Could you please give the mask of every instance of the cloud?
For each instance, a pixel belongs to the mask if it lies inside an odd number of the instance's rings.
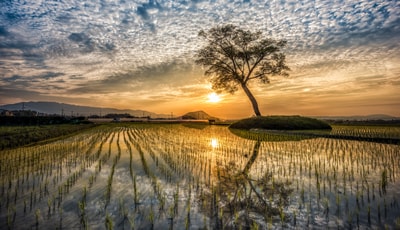
[[[196,74],[191,65],[181,62],[178,60],[147,66],[143,66],[137,67],[132,70],[123,71],[119,72],[115,72],[102,79],[86,82],[79,86],[71,90],[71,92],[78,93],[96,92],[103,93],[110,93],[116,91],[133,91],[138,89],[143,90],[158,90],[161,85],[161,87],[168,86],[173,86],[175,87],[188,84],[189,83],[198,80],[195,78],[190,79],[190,75]]]
[[[291,92],[309,87],[311,92],[324,90],[325,86],[318,83],[328,83],[334,85],[345,85],[354,80],[360,82],[359,87],[368,88],[383,79],[398,84],[394,77],[398,67],[395,60],[400,60],[400,15],[399,6],[396,1],[382,0],[371,1],[365,0],[355,1],[334,0],[330,1],[314,0],[299,1],[295,0],[265,1],[258,0],[244,1],[229,1],[225,0],[207,1],[196,0],[188,1],[158,1],[152,0],[130,1],[111,1],[97,0],[86,2],[75,0],[54,2],[26,0],[22,1],[0,1],[0,84],[6,84],[17,76],[30,77],[35,80],[31,83],[20,78],[15,80],[15,87],[30,86],[38,90],[50,88],[56,92],[62,91],[83,94],[126,92],[139,89],[146,93],[153,89],[158,90],[178,88],[183,89],[184,84],[195,85],[199,83],[202,73],[193,69],[193,55],[204,43],[197,36],[199,29],[207,30],[216,25],[231,23],[250,30],[261,30],[265,35],[288,40],[287,59],[292,69],[291,78],[295,83],[287,86],[287,82],[275,81],[269,86],[273,89]],[[53,77],[45,73],[59,73]]]
[[[26,76],[18,75],[14,75],[10,77],[5,77],[0,80],[0,85],[5,88],[12,89],[24,90],[29,88],[30,90],[46,94],[48,90],[55,90],[57,91],[65,89],[65,80],[61,79],[64,75],[63,73],[51,72],[45,72],[38,75],[30,75]]]
[[[94,43],[86,34],[82,33],[72,33],[68,36],[68,40],[69,39],[79,45],[79,46],[83,52],[93,52],[95,48],[95,44]]]
[[[153,64],[153,55],[160,52],[163,59],[190,53],[198,47],[197,31],[202,28],[210,28],[213,24],[226,23],[233,23],[250,28],[260,28],[267,34],[288,39],[291,48],[304,49],[317,48],[324,49],[328,47],[340,45],[350,46],[349,42],[365,43],[359,38],[365,38],[364,42],[370,40],[365,34],[376,35],[377,28],[388,31],[382,39],[393,34],[390,30],[397,23],[394,19],[386,25],[388,20],[398,13],[388,11],[394,7],[391,3],[379,1],[372,5],[365,1],[356,4],[339,1],[326,2],[312,1],[301,2],[295,1],[280,1],[263,3],[255,0],[247,3],[218,1],[213,3],[198,1],[187,2],[183,1],[171,3],[151,1],[140,3],[130,3],[122,0],[117,9],[115,3],[111,2],[86,3],[84,7],[80,6],[77,2],[72,1],[68,3],[51,5],[43,3],[37,4],[32,4],[31,8],[43,13],[39,14],[19,5],[7,5],[11,12],[22,15],[19,21],[28,23],[29,16],[35,16],[32,21],[37,23],[45,39],[51,42],[50,46],[54,47],[55,43],[62,43],[63,36],[82,48],[75,52],[93,52],[97,46],[97,51],[104,52],[108,50],[116,50],[115,59],[125,58],[125,54],[134,60],[147,62]],[[367,22],[360,21],[360,18],[368,18]],[[42,24],[46,22],[51,22],[54,18],[56,23]],[[48,33],[55,30],[57,33]],[[150,28],[150,33],[145,32]]]
[[[4,37],[8,36],[9,33],[8,32],[6,29],[7,28],[1,27],[0,28],[0,36]]]

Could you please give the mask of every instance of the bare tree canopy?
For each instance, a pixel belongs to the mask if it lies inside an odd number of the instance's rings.
[[[203,30],[199,32],[199,36],[206,40],[208,44],[197,52],[196,57],[196,63],[206,68],[205,75],[210,76],[213,89],[217,91],[226,91],[233,94],[240,86],[249,98],[251,102],[256,116],[261,116],[256,99],[248,88],[248,82],[252,80],[257,79],[264,83],[270,83],[269,76],[279,75],[288,76],[289,67],[285,64],[285,55],[280,51],[288,43],[284,40],[276,40],[263,37],[261,31],[252,32],[247,30],[243,30],[233,25],[216,26],[205,33]]]

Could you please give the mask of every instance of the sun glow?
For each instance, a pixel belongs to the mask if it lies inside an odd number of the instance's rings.
[[[215,103],[219,102],[220,100],[221,102],[221,99],[219,95],[214,92],[209,94],[208,95],[208,102]]]
[[[212,148],[214,148],[218,147],[218,139],[214,138],[213,139],[212,137],[211,142],[210,144]]]

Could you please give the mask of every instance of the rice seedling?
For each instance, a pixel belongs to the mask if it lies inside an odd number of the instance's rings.
[[[111,170],[110,175],[108,177],[107,181],[107,185],[105,195],[105,208],[103,209],[106,209],[110,201],[111,197],[112,184],[115,171],[115,167],[118,161],[118,157],[117,156],[114,160]]]
[[[154,229],[154,223],[155,219],[154,212],[152,208],[150,208],[150,212],[148,216],[148,220],[150,221],[151,227],[149,228]]]
[[[106,213],[105,222],[105,228],[108,230],[113,230],[114,226],[113,220],[112,219],[108,212]]]
[[[48,198],[47,204],[48,206],[48,216],[52,215],[51,214],[51,212],[52,202],[53,202],[51,198]]]
[[[35,224],[37,230],[39,227],[39,222],[41,218],[40,209],[37,209],[35,212],[35,219],[36,221]]]
[[[13,205],[13,207],[9,207],[8,209],[7,220],[7,225],[9,229],[12,229],[14,225],[16,216],[16,209]]]
[[[129,220],[128,214],[128,210],[122,198],[120,198],[119,201],[119,214],[122,218],[122,223],[123,227],[125,223],[128,219]]]
[[[81,225],[83,229],[87,229],[88,227],[87,219],[86,215],[86,211],[85,210],[86,206],[85,202],[79,201],[78,204],[79,213],[80,225]]]
[[[135,208],[136,208],[139,203],[139,193],[137,187],[137,179],[136,174],[133,179],[134,196],[134,200]]]
[[[128,219],[130,227],[131,230],[134,230],[135,228],[135,220],[134,216],[130,218],[128,218]]]
[[[388,181],[387,177],[388,177],[386,168],[382,171],[381,176],[381,182],[380,180],[381,189],[384,195],[385,193],[386,195],[387,184],[388,186]]]

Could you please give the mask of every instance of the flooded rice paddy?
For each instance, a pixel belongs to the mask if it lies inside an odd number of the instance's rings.
[[[332,228],[395,229],[400,227],[400,145],[328,138],[303,138],[299,136],[292,139],[251,140],[233,134],[227,127],[173,124],[154,125],[148,124],[114,124],[100,126],[72,137],[42,145],[0,151],[1,182],[0,187],[0,229],[269,229],[301,229],[305,228],[322,229]]]

